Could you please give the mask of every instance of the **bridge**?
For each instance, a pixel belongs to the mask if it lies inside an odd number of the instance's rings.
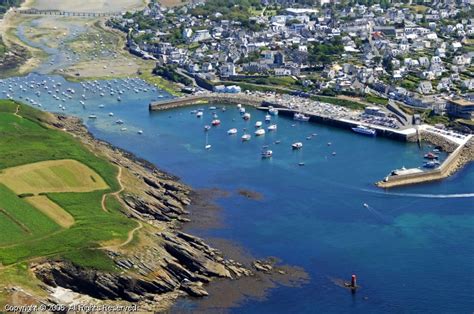
[[[67,16],[88,17],[107,17],[118,16],[122,15],[122,12],[83,12],[65,11],[49,9],[47,10],[42,10],[31,8],[33,9],[27,9],[15,10],[16,13],[27,15],[44,15],[63,16]]]

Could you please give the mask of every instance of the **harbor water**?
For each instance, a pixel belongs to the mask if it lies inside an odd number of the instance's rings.
[[[221,238],[235,242],[257,258],[278,257],[282,263],[302,267],[310,276],[309,282],[299,287],[276,286],[263,300],[246,299],[226,311],[240,313],[357,313],[404,312],[470,313],[474,307],[474,173],[474,165],[470,165],[444,181],[383,191],[373,184],[397,168],[422,166],[424,153],[434,149],[426,144],[420,149],[417,145],[361,135],[348,131],[312,123],[296,122],[287,117],[273,116],[270,124],[277,123],[278,130],[255,138],[255,121],[264,121],[265,112],[246,107],[252,118],[245,122],[235,105],[227,105],[224,112],[220,108],[226,104],[215,104],[220,125],[204,133],[204,126],[211,123],[212,115],[207,105],[181,108],[149,113],[148,108],[150,101],[164,99],[169,95],[138,80],[101,81],[82,84],[66,82],[62,77],[33,74],[25,77],[0,80],[1,99],[8,97],[29,103],[40,104],[42,109],[81,117],[93,135],[152,162],[162,169],[178,176],[195,189],[215,188],[229,192],[229,196],[215,200],[222,210],[217,213],[224,223],[216,228],[189,231],[205,238]],[[348,280],[355,273],[361,287],[355,295],[335,284],[338,279]],[[197,305],[192,299],[178,302],[175,310],[193,310]],[[262,200],[248,199],[235,192],[240,189],[262,194]],[[273,158],[261,159],[262,149],[272,149]],[[248,142],[241,142],[244,127],[252,137]],[[302,150],[291,150],[293,142],[303,142]],[[203,118],[198,118],[189,111],[203,109]],[[227,135],[229,128],[238,128],[237,135]],[[212,149],[204,149],[207,142]]]

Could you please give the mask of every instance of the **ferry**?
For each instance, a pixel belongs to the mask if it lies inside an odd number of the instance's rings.
[[[245,113],[242,118],[245,120],[249,120],[251,117],[252,116],[248,113]]]
[[[237,129],[235,128],[231,128],[233,129],[229,129],[227,132],[227,134],[232,135],[237,133]]]
[[[212,120],[211,124],[214,126],[217,126],[221,124],[221,121],[217,119],[213,120]]]
[[[265,129],[259,129],[255,131],[255,135],[258,136],[264,135],[265,133]]]
[[[296,142],[292,144],[292,149],[301,149],[303,146],[304,145],[300,142]]]
[[[352,130],[357,133],[364,134],[362,135],[375,136],[376,134],[376,130],[360,125],[356,126],[358,127],[353,127]]]
[[[294,116],[294,120],[306,122],[309,121],[310,117],[308,116],[303,115],[305,114],[299,113],[295,113]]]
[[[263,151],[261,155],[263,159],[264,158],[268,158],[272,157],[273,152],[270,150],[265,150],[267,151]]]
[[[256,121],[255,126],[257,128],[261,127],[262,126],[262,122],[260,121]]]
[[[268,127],[268,131],[276,131],[277,129],[277,125],[275,124],[273,124]]]
[[[242,141],[249,141],[251,139],[251,135],[249,134],[245,134],[241,137]]]

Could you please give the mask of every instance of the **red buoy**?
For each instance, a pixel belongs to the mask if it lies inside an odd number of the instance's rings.
[[[356,288],[357,286],[357,281],[356,276],[354,273],[351,278],[351,286],[352,288]]]

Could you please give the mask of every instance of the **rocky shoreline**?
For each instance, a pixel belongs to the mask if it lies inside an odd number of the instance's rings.
[[[45,284],[44,289],[50,293],[50,297],[42,302],[54,304],[75,303],[86,298],[88,303],[124,303],[137,304],[140,310],[153,311],[168,310],[179,296],[203,297],[208,296],[206,285],[219,278],[234,281],[240,278],[258,277],[259,273],[270,276],[274,274],[281,275],[289,273],[275,266],[273,262],[261,260],[248,261],[245,265],[227,257],[219,250],[211,247],[201,239],[179,230],[182,224],[189,221],[187,208],[192,202],[192,190],[175,177],[160,170],[150,163],[138,158],[132,154],[93,137],[79,119],[65,116],[56,116],[50,121],[43,121],[55,128],[67,131],[98,155],[102,156],[122,169],[122,182],[125,188],[120,197],[126,215],[139,221],[143,227],[135,236],[137,243],[121,246],[102,248],[115,264],[118,272],[106,272],[77,266],[68,261],[47,259],[32,264],[31,268],[35,275]],[[58,297],[58,289],[67,291],[67,297]],[[70,296],[75,294],[81,297],[70,300]],[[295,279],[305,277],[301,271]]]

